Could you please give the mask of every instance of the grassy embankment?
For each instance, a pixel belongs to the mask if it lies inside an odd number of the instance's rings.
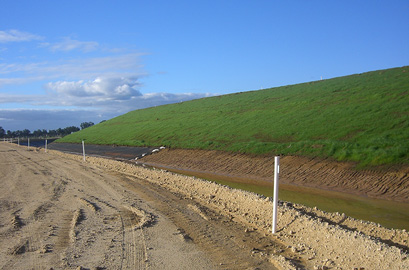
[[[214,149],[226,151],[237,151],[242,153],[275,155],[277,154],[331,157],[338,160],[356,161],[361,167],[388,164],[409,163],[409,66],[383,70],[325,80],[261,90],[207,98],[180,103],[133,111],[65,137],[57,141],[79,143],[83,139],[92,144],[112,144],[134,146],[158,146],[163,145],[176,148]]]

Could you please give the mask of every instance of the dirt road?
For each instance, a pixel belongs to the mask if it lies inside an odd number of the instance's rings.
[[[232,222],[226,217],[180,195],[172,193],[166,189],[141,179],[99,169],[94,166],[38,151],[29,151],[25,148],[0,143],[0,253],[0,269],[61,269],[82,267],[86,269],[246,269],[252,267],[261,267],[265,269],[274,269],[266,254],[262,256],[253,251],[261,249],[272,252],[277,249],[287,249],[271,239],[262,237],[260,233],[246,233],[246,227],[239,223]]]
[[[409,234],[402,230],[390,230],[377,225],[349,218],[342,214],[329,214],[322,211],[280,201],[278,233],[274,236],[269,233],[271,226],[271,199],[251,193],[232,189],[202,180],[175,174],[161,170],[152,170],[117,161],[88,157],[86,162],[82,162],[82,157],[50,151],[46,153],[42,150],[27,151],[27,148],[0,142],[0,269],[355,269],[409,269],[408,244]]]

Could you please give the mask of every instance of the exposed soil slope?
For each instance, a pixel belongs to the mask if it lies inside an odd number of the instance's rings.
[[[401,167],[388,168],[388,170],[356,170],[353,163],[338,162],[327,159],[317,158],[310,158],[295,156],[285,156],[280,159],[280,181],[283,183],[338,191],[361,195],[381,199],[385,199],[405,202],[409,202],[409,166]],[[274,159],[270,157],[251,156],[241,154],[216,151],[173,149],[169,150],[167,149],[155,154],[143,157],[142,162],[149,164],[154,164],[165,167],[202,172],[213,174],[234,176],[236,179],[250,179],[254,181],[272,181],[273,177],[274,163]]]

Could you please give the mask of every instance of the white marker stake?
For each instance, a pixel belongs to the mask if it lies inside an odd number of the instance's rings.
[[[277,215],[278,196],[279,180],[279,156],[275,156],[274,176],[274,187],[273,206],[273,215],[272,232],[273,234],[276,233]]]
[[[47,152],[47,138],[45,141],[45,152]]]
[[[28,151],[30,148],[30,139],[28,137]]]
[[[82,141],[83,155],[83,161],[85,162],[86,161],[85,154],[85,148],[84,141]]]

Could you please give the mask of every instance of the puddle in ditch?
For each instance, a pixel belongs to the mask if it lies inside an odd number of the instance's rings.
[[[409,230],[409,204],[391,201],[374,199],[345,193],[291,185],[281,184],[279,188],[279,199],[305,205],[309,207],[316,207],[327,212],[340,212],[354,218],[375,222],[389,228]],[[254,192],[265,196],[272,197],[273,191],[273,184],[260,181],[247,180],[223,175],[216,175],[203,172],[197,172],[180,170],[172,168],[166,168],[167,170],[187,175],[194,176],[205,179],[235,188]]]

